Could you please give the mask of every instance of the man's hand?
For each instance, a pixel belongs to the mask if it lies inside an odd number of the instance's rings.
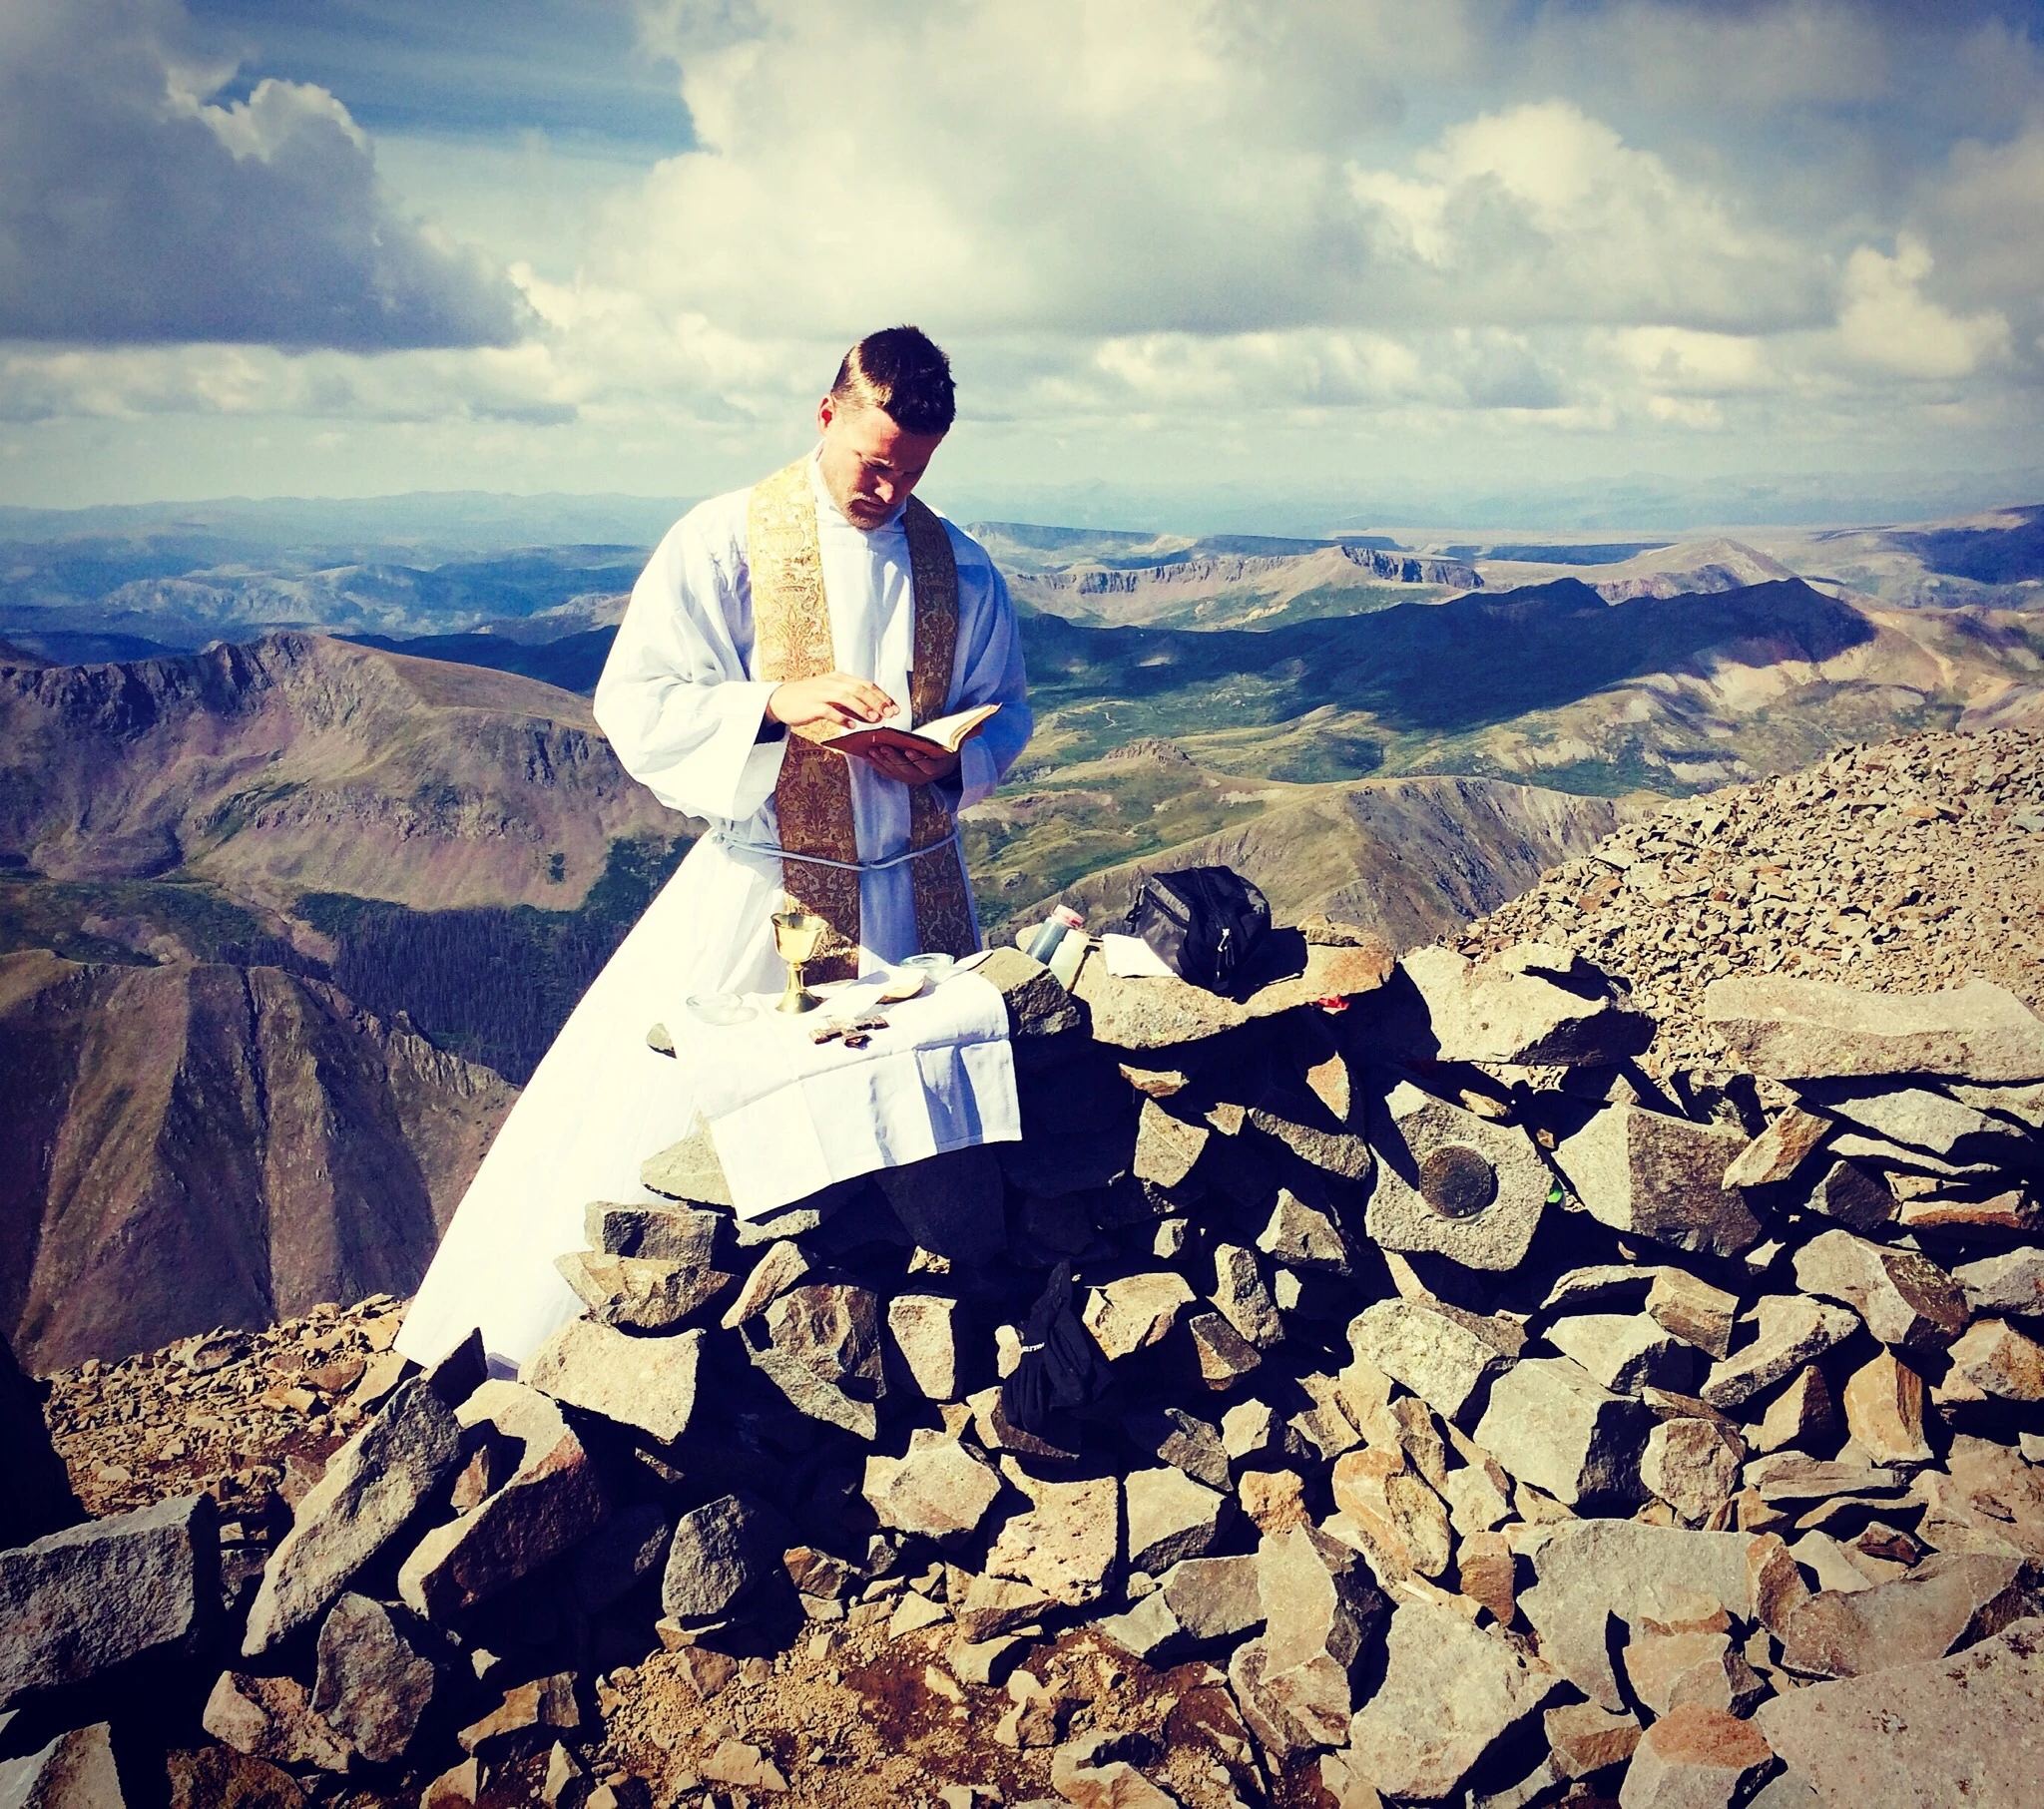
[[[769,694],[765,710],[768,718],[792,728],[826,721],[842,727],[856,727],[876,722],[896,712],[896,704],[882,689],[870,681],[838,671],[798,680],[783,681]]]
[[[948,777],[958,769],[961,756],[934,746],[907,748],[896,745],[877,744],[861,750],[845,750],[863,759],[882,776],[910,785],[924,784]]]

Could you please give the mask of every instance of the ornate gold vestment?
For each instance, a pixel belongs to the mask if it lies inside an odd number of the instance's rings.
[[[861,930],[860,883],[849,759],[815,740],[818,725],[790,730],[774,796],[789,905],[825,916],[834,933],[807,970],[812,981],[855,978]],[[785,682],[837,670],[821,569],[810,461],[806,456],[754,487],[749,507],[748,550],[760,679]],[[918,725],[945,713],[958,632],[958,582],[954,556],[943,523],[911,496],[902,517],[908,545],[914,616],[910,686],[911,720]],[[910,875],[919,949],[962,956],[976,948],[965,874],[950,815],[928,785],[910,787]]]

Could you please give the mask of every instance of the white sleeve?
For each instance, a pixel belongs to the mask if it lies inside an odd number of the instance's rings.
[[[744,584],[743,553],[730,529],[728,498],[692,511],[666,536],[639,580],[594,694],[594,715],[627,770],[667,806],[701,817],[743,822],[762,806],[777,779],[785,740],[760,741],[766,700],[775,685],[750,678],[753,638],[749,588]]]
[[[961,746],[957,777],[941,788],[948,793],[955,784],[958,796],[945,799],[954,813],[987,798],[1013,764],[1033,733],[1033,715],[1028,705],[1022,644],[1011,601],[1002,575],[976,543],[952,530],[959,574],[959,637],[949,712],[986,702],[999,702],[1002,707],[980,732]]]

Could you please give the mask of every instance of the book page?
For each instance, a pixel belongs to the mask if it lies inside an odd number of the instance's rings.
[[[931,746],[954,753],[1000,709],[999,703],[975,705],[909,729],[885,725],[812,733],[811,738],[851,755],[861,746],[879,743]]]

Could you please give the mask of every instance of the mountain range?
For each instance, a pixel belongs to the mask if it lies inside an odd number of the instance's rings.
[[[513,903],[572,909],[602,871],[613,841],[673,833],[673,816],[626,776],[581,699],[525,678],[286,632],[198,654],[111,665],[0,671],[0,860],[58,879],[138,879],[176,872],[275,905],[308,890],[340,891],[424,908]]]
[[[0,820],[0,1325],[33,1370],[155,1346],[218,1324],[259,1324],[326,1299],[410,1290],[514,1092],[586,984],[687,847],[692,826],[625,781],[578,697],[522,678],[286,632],[198,654],[86,668],[0,664],[0,739],[8,760]],[[1366,787],[1268,786],[1295,807],[1324,798],[1324,817],[1265,837],[1245,866],[1327,876],[1314,898],[1410,943],[1462,919],[1608,827],[1609,803],[1479,780]],[[1201,793],[1176,812],[1144,812],[1176,836],[1256,818],[1275,798],[1235,795],[1225,777],[1138,752],[1106,764],[1125,804],[1158,769],[1158,789]],[[1007,920],[1041,832],[1003,864],[986,849],[999,824],[969,823],[992,926]],[[1117,858],[1130,843],[1112,834],[1076,870]],[[1430,835],[1383,832],[1401,811]]]
[[[0,1029],[8,1156],[0,1165],[0,1322],[33,1368],[125,1351],[414,1280],[482,1147],[577,995],[690,845],[695,829],[629,781],[588,715],[591,691],[645,547],[676,506],[646,504],[640,541],[616,533],[621,511],[537,498],[533,523],[602,531],[550,546],[520,540],[514,508],[458,498],[438,519],[423,503],[301,512],[253,504],[65,521],[0,514]],[[1508,897],[1648,801],[1804,763],[1834,743],[1920,726],[2044,722],[2044,508],[1938,524],[1682,540],[1380,535],[1199,537],[980,524],[1017,592],[1039,733],[1015,775],[963,825],[985,927],[1002,935],[1061,895],[1103,921],[1156,866],[1225,861],[1258,879],[1286,918],[1320,909],[1410,946]]]

